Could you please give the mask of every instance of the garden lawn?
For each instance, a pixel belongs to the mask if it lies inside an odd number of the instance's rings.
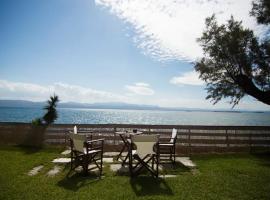
[[[124,175],[120,176],[110,171],[108,163],[105,165],[104,176],[100,181],[93,176],[85,177],[78,173],[74,173],[67,177],[69,170],[69,166],[62,166],[63,170],[59,174],[54,177],[48,177],[46,174],[54,165],[51,160],[60,156],[60,152],[64,149],[48,147],[41,150],[18,147],[2,146],[0,150],[0,199],[36,199],[40,200],[45,199],[106,199],[110,200],[117,199],[186,199],[220,199],[263,199],[270,200],[270,154],[259,154],[255,155],[245,154],[215,155],[203,155],[190,157],[197,165],[197,170],[190,170],[179,166],[170,173],[178,174],[176,178],[156,179],[149,176],[140,176],[132,179],[128,176]],[[42,164],[45,166],[37,176],[28,176],[27,173],[34,167]]]

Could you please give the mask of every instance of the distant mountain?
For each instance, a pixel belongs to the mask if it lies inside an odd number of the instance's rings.
[[[151,110],[159,109],[160,107],[157,106],[147,105],[130,104],[119,102],[98,103],[91,103],[93,104],[85,103],[68,102],[66,103],[59,103],[59,107],[64,108],[80,108],[105,109],[131,109],[140,110],[144,109]]]
[[[156,110],[161,108],[157,106],[148,105],[144,105],[130,104],[118,102],[100,103],[91,103],[93,104],[87,103],[67,102],[63,103],[59,103],[58,107],[61,108],[80,108],[99,109],[124,109],[145,110]],[[42,107],[47,103],[45,102],[36,102],[21,100],[0,100],[0,107]]]
[[[149,105],[131,104],[120,102],[97,103],[85,103],[69,102],[65,102],[61,103],[61,101],[58,106],[60,108],[77,108],[98,109],[115,109],[136,110],[149,110],[170,111],[183,111],[190,112],[194,111],[209,112],[209,111],[216,112],[270,112],[268,111],[259,111],[241,110],[233,109],[235,110],[223,109],[212,109],[190,108],[182,108],[176,107],[172,108],[155,106],[156,105]],[[45,106],[46,102],[36,102],[21,100],[0,100],[0,107],[39,107],[41,108]]]
[[[45,104],[45,102],[36,102],[21,100],[0,100],[0,107],[43,107]]]

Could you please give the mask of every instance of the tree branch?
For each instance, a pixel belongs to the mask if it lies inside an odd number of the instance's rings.
[[[270,91],[262,91],[256,87],[252,80],[245,75],[240,74],[242,75],[236,75],[236,82],[243,90],[244,91],[251,96],[255,97],[255,98],[264,103],[270,105]]]

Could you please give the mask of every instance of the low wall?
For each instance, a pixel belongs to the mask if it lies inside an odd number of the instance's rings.
[[[123,124],[82,124],[78,126],[80,134],[91,134],[95,138],[105,138],[106,146],[106,150],[118,150],[121,148],[122,142],[119,136],[115,133],[116,131],[137,129],[141,131],[145,134],[160,134],[160,137],[169,138],[173,127],[178,130],[177,148],[177,152],[183,154],[205,153],[214,152],[227,152],[250,151],[261,149],[266,150],[270,150],[270,126],[202,126],[180,125],[145,125]],[[31,132],[31,124],[25,123],[0,123],[0,144],[22,144]],[[45,144],[55,144],[68,145],[68,133],[73,130],[73,125],[69,124],[57,124],[49,126],[45,131],[44,140]]]

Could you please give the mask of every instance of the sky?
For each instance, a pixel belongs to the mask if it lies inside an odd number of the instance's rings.
[[[205,100],[207,93],[205,89],[205,83],[198,78],[198,74],[194,70],[194,62],[202,57],[202,51],[196,39],[200,37],[205,27],[204,22],[205,18],[215,13],[220,24],[226,22],[232,14],[237,20],[242,20],[244,26],[254,30],[258,37],[264,31],[249,14],[251,7],[251,0],[130,0],[23,0],[0,0],[0,99],[15,99],[37,101],[45,101],[52,94],[57,94],[62,102],[79,102],[83,103],[106,102],[121,102],[139,104],[156,105],[166,107],[202,108],[217,109],[232,109],[228,98],[213,106],[209,100]],[[269,106],[263,104],[251,97],[246,96],[236,108],[252,110],[270,110]]]

